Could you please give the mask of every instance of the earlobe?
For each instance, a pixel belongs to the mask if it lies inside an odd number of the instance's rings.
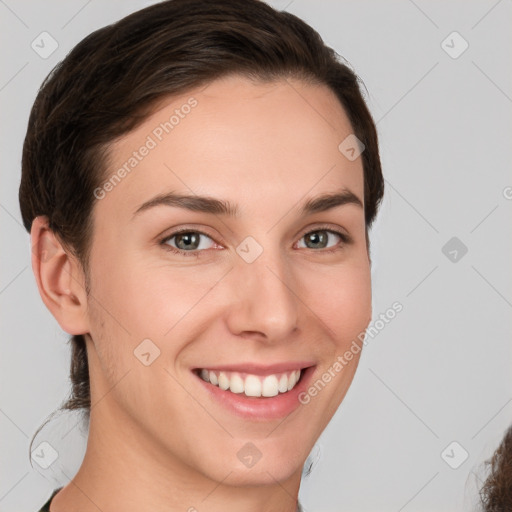
[[[87,315],[87,297],[83,272],[81,266],[74,256],[69,254],[53,231],[48,227],[48,218],[44,216],[37,216],[33,221],[31,231],[32,259],[32,267],[41,298],[64,331],[70,334],[83,334],[89,331]]]

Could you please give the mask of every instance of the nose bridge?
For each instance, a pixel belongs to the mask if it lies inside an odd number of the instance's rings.
[[[299,304],[298,299],[293,290],[294,286],[291,272],[286,261],[278,248],[265,247],[258,250],[253,241],[248,241],[248,245],[241,244],[237,250],[240,257],[236,264],[236,278],[239,283],[237,296],[240,303],[236,309],[238,317],[237,323],[239,330],[252,331],[258,331],[270,338],[283,337],[290,334],[297,326]],[[259,251],[258,255],[253,251]],[[251,257],[245,256],[251,253]],[[242,251],[248,248],[247,252]]]

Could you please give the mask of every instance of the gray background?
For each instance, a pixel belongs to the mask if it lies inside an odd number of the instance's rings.
[[[281,0],[271,3],[308,21],[353,67],[369,89],[368,102],[378,126],[387,191],[372,237],[374,320],[398,300],[404,309],[367,343],[354,381],[341,407],[313,450],[314,470],[302,483],[300,497],[306,511],[473,511],[482,462],[491,455],[512,419],[511,348],[512,315],[512,175],[510,171],[512,131],[512,1],[338,1],[322,2]],[[76,43],[92,31],[153,2],[147,1],[28,1],[0,0],[1,48],[0,102],[2,111],[0,212],[1,240],[0,288],[2,343],[0,375],[0,511],[37,511],[54,487],[67,482],[63,474],[29,465],[28,443],[39,426],[68,395],[69,348],[66,336],[41,301],[30,265],[30,239],[22,226],[18,202],[21,149],[30,108],[42,80]],[[47,426],[33,444],[48,441],[60,452],[60,464],[69,478],[78,469],[85,445],[76,418],[60,417]],[[30,45],[45,30],[59,43],[55,52],[44,60]],[[455,245],[442,249],[453,236]],[[460,55],[465,40],[470,46]],[[461,243],[469,250],[463,256]]]

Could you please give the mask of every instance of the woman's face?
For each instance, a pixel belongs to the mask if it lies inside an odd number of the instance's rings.
[[[109,168],[95,204],[88,311],[92,404],[90,433],[106,445],[122,444],[125,453],[139,454],[164,469],[177,468],[236,485],[273,483],[297,475],[314,444],[344,398],[356,370],[360,352],[352,349],[352,360],[343,357],[371,320],[371,279],[365,232],[362,158],[347,158],[338,147],[353,131],[335,95],[326,86],[313,86],[294,80],[257,84],[233,75],[162,103],[155,115],[111,146]],[[201,369],[214,371],[224,389],[200,378]],[[319,196],[343,194],[350,200],[314,202]],[[292,390],[291,371],[305,369]],[[229,215],[219,206],[221,202],[237,212]],[[245,396],[263,391],[269,397]],[[192,197],[178,201],[169,194]],[[209,198],[213,203],[200,202],[200,196]],[[317,381],[316,392],[307,392]]]

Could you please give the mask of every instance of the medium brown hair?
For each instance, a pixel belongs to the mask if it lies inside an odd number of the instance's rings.
[[[41,86],[31,111],[22,156],[22,174],[19,197],[24,227],[30,232],[33,219],[41,215],[47,216],[50,228],[68,251],[77,258],[84,270],[88,294],[88,266],[92,235],[92,212],[95,202],[94,190],[105,180],[109,144],[135,128],[149,116],[158,102],[229,74],[239,74],[255,80],[270,81],[289,77],[300,79],[309,84],[324,84],[333,91],[346,112],[355,135],[363,142],[365,149],[361,156],[364,170],[364,192],[366,235],[377,213],[384,191],[376,128],[360,90],[361,80],[341,59],[335,51],[325,45],[317,32],[299,18],[287,12],[276,10],[261,0],[168,0],[140,10],[87,36],[50,73]],[[71,338],[72,352],[70,377],[72,385],[70,396],[61,409],[83,409],[88,417],[90,409],[89,370],[84,336],[74,334]]]
[[[485,461],[485,465],[489,470],[489,474],[479,493],[483,508],[483,512],[499,512],[512,511],[512,426],[510,426],[506,432],[500,444],[490,459]]]

